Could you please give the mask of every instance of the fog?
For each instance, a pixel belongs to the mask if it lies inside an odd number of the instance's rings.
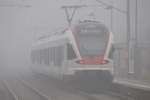
[[[67,25],[66,17],[64,12],[61,8],[62,5],[67,4],[97,4],[97,2],[90,0],[10,0],[12,1],[6,0],[1,0],[0,11],[0,69],[3,73],[4,69],[6,69],[12,72],[28,70],[30,67],[30,52],[32,44],[34,43],[36,39],[44,34],[51,34],[52,31],[61,27],[66,27]],[[112,32],[113,30],[115,39],[114,37],[116,43],[125,43],[126,41],[126,30],[126,26],[125,15],[120,13],[116,11],[114,11],[114,20]],[[103,22],[110,28],[110,11],[107,11],[101,8],[97,8],[99,9],[93,9],[90,11],[94,11],[98,13],[96,15],[98,19],[99,20]],[[141,14],[139,18],[141,22],[139,23],[144,22],[142,23],[147,26],[142,28],[141,27],[140,25],[139,32],[145,32],[146,34],[147,35],[143,35],[139,34],[139,39],[140,39],[147,42],[149,38],[146,36],[150,36],[146,33],[150,31],[148,29],[149,23],[145,24],[143,23],[147,22],[142,19],[149,17],[143,16]],[[123,10],[126,10],[125,0],[105,0],[107,3],[112,4],[117,7]],[[85,12],[90,10],[88,10],[82,9],[82,12],[77,12],[77,15],[75,16],[77,19],[82,18],[88,13]],[[143,13],[147,8],[148,10],[147,5],[143,10]],[[139,4],[144,4],[141,0]],[[143,5],[138,7],[143,8]],[[148,0],[146,1],[149,2]],[[103,14],[104,16],[101,15]],[[144,31],[146,30],[147,32]]]
[[[144,98],[150,98],[150,61],[150,23],[149,21],[150,15],[149,11],[150,7],[150,0],[129,0],[129,6],[127,7],[127,0],[0,0],[0,99],[10,97],[10,100],[14,100],[15,97],[20,98],[15,100],[51,100],[51,96],[55,100],[78,100],[108,100],[108,96],[110,100],[124,100],[133,96],[134,100],[150,100]],[[76,39],[70,35],[68,36],[73,40],[68,40],[66,44],[66,37],[57,41],[57,43],[48,43],[41,46],[41,45],[36,46],[33,51],[33,45],[36,44],[38,39],[45,36],[53,34],[57,31],[68,27],[67,17],[63,8],[61,7],[65,5],[93,5],[89,7],[83,7],[77,10],[72,21],[72,26],[80,20],[93,19],[104,24],[109,30],[109,32],[113,34],[113,42],[108,39],[106,49],[100,50],[96,48],[100,44],[104,47],[102,43],[96,44],[99,35],[82,35],[84,36],[80,42],[83,50],[82,52],[96,51],[104,51],[104,53],[99,55],[90,53],[84,56],[81,55],[80,47],[74,44]],[[107,51],[112,54],[112,58],[107,60],[103,57],[107,55]],[[68,12],[70,16],[74,12],[71,8]],[[81,59],[74,59],[76,53]],[[68,45],[68,41],[71,41],[72,45]],[[29,83],[30,86],[24,84],[24,82]],[[90,33],[86,29],[84,33]],[[100,36],[100,38],[103,38],[102,41],[107,39]],[[50,47],[50,45],[55,45],[54,48]],[[24,99],[27,97],[31,97],[31,99]],[[99,7],[92,6],[98,4]],[[107,95],[103,96],[103,91]],[[10,94],[14,95],[12,99]],[[92,41],[96,39],[96,43]],[[64,43],[62,47],[61,41]],[[60,46],[56,46],[59,42]],[[31,50],[32,52],[32,59],[31,59]],[[80,99],[76,97],[84,97]],[[94,33],[93,29],[91,33]],[[123,99],[119,98],[123,96]],[[102,1],[105,3],[100,3]],[[95,30],[96,23],[94,29]],[[96,98],[92,98],[96,96]],[[63,80],[56,80],[61,79]]]
[[[33,0],[25,2],[24,0],[14,0],[13,3],[9,1],[7,2],[3,0],[5,5],[0,6],[0,33],[0,46],[1,44],[0,53],[0,69],[2,73],[5,69],[9,72],[7,73],[14,72],[23,71],[28,69],[30,65],[30,50],[34,40],[38,33],[50,32],[51,30],[64,24],[64,16],[61,11],[60,6],[57,0],[49,1],[51,0]],[[29,7],[23,6],[25,5],[29,5]],[[13,5],[14,3],[14,6],[10,6],[11,4]],[[54,10],[58,10],[55,13]],[[17,6],[20,5],[22,6]]]
[[[50,33],[57,28],[67,26],[66,17],[64,12],[61,8],[62,5],[67,4],[79,4],[80,2],[89,4],[94,3],[89,0],[89,1],[78,0],[80,1],[74,0],[24,0],[10,0],[12,1],[6,0],[2,0],[0,3],[1,3],[0,8],[0,36],[0,56],[0,69],[3,73],[5,69],[6,71],[7,69],[8,73],[12,72],[15,72],[27,70],[30,68],[30,50],[32,45],[36,39],[38,37],[46,33]],[[107,22],[108,24],[111,22]],[[107,12],[106,15],[108,15]]]

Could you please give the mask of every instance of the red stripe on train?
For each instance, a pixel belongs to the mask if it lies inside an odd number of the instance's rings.
[[[106,59],[105,61],[103,56],[85,56],[83,57],[82,58],[79,62],[80,64],[84,64],[97,65],[109,63],[108,62]]]

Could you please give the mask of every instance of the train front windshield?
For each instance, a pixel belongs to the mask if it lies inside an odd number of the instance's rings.
[[[102,24],[97,24],[99,23],[93,24],[94,23],[90,24],[92,23],[88,24],[90,23],[86,24],[83,24],[79,26],[76,28],[76,32],[75,36],[79,50],[81,56],[83,60],[88,59],[91,61],[95,59],[93,58],[99,59],[103,59],[104,57],[104,56],[107,46],[109,35],[108,29]]]

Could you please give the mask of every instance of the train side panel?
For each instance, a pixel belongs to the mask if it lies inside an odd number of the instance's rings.
[[[45,45],[51,45],[43,48],[43,46],[37,46],[32,49],[32,58],[31,56],[32,60],[31,64],[32,70],[33,72],[37,72],[43,74],[55,77],[60,78],[65,71],[66,69],[66,60],[67,62],[66,53],[66,45],[63,43],[55,45],[52,46],[52,43],[51,43],[46,44],[48,43],[44,44]]]

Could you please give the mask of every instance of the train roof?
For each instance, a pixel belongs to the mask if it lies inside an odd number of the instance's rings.
[[[48,35],[44,35],[38,38],[37,41],[40,41],[48,39],[54,36],[56,36],[64,34],[64,32],[67,30],[65,29],[62,30],[50,33]]]

